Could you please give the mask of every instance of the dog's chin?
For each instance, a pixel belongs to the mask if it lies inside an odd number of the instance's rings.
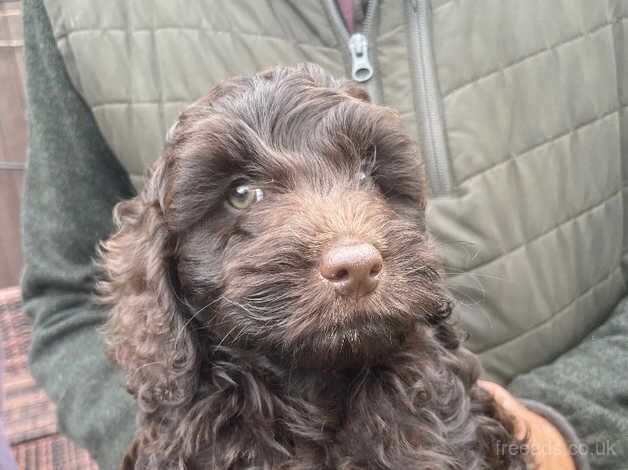
[[[354,318],[340,322],[323,322],[297,336],[292,337],[279,348],[283,360],[287,360],[294,366],[312,369],[325,369],[356,368],[375,365],[386,361],[392,354],[401,349],[408,335],[416,328],[418,321],[400,317],[394,317],[382,318],[381,314],[360,311],[355,313]]]
[[[390,355],[402,349],[407,336],[421,323],[421,315],[412,312],[423,312],[427,306],[397,298],[397,303],[386,302],[381,295],[373,295],[361,299],[329,298],[317,305],[310,301],[282,305],[278,310],[284,314],[273,326],[264,321],[256,321],[263,316],[257,312],[254,304],[248,303],[246,310],[241,307],[245,302],[233,302],[222,306],[220,317],[215,317],[210,330],[216,334],[217,341],[222,345],[255,350],[290,368],[327,369],[356,368],[379,364],[389,359]]]

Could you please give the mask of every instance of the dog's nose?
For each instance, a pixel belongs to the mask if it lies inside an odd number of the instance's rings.
[[[359,297],[366,295],[375,289],[378,283],[383,261],[380,252],[370,243],[352,240],[346,240],[335,244],[325,251],[322,255],[319,267],[320,274],[332,283],[338,292],[346,296]]]

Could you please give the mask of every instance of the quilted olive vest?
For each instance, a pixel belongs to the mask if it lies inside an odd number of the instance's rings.
[[[621,157],[628,154],[628,76],[627,1],[597,0],[432,0],[370,0],[357,34],[350,36],[332,0],[44,0],[71,81],[91,109],[102,134],[139,188],[143,171],[158,155],[165,133],[180,111],[221,79],[236,74],[247,74],[271,65],[315,61],[337,76],[352,77],[366,86],[376,101],[396,108],[420,144],[433,194],[427,223],[444,256],[451,288],[460,301],[458,310],[470,334],[470,344],[481,356],[489,377],[501,381],[548,362],[575,345],[604,320],[626,290],[622,266],[628,238],[623,196],[628,170]]]

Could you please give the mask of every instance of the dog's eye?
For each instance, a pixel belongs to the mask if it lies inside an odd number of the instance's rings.
[[[356,177],[357,181],[360,183],[369,178],[373,176],[375,170],[376,164],[376,147],[373,145],[371,145],[362,157],[362,163],[359,171],[357,172]]]
[[[246,209],[252,204],[261,200],[263,196],[262,189],[253,187],[249,181],[242,179],[240,179],[233,182],[228,191],[227,196],[227,202],[234,208],[240,210]]]

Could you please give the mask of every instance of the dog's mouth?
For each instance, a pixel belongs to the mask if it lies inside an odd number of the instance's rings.
[[[275,347],[286,357],[302,366],[313,367],[354,367],[375,363],[400,347],[405,337],[415,329],[422,319],[424,309],[408,297],[394,296],[385,285],[369,294],[356,298],[341,296],[328,297],[320,304],[314,307],[311,302],[305,305],[295,305],[282,327],[277,329]]]
[[[375,325],[380,324],[390,324],[395,325],[411,323],[417,319],[417,312],[411,312],[409,307],[397,305],[390,305],[386,302],[382,302],[378,295],[374,294],[373,295],[357,299],[348,299],[329,308],[320,312],[318,322],[322,330],[330,329],[353,329],[363,331],[366,333]]]
[[[398,313],[383,315],[381,311],[357,309],[353,311],[346,311],[339,315],[335,312],[330,315],[336,316],[333,321],[323,320],[308,331],[294,336],[287,332],[282,350],[285,356],[301,366],[317,368],[359,367],[376,363],[398,349],[406,337],[416,326],[418,322]]]
[[[254,296],[226,302],[218,309],[209,329],[215,333],[222,344],[238,344],[244,347],[260,348],[302,366],[313,367],[327,367],[358,366],[375,362],[386,353],[398,347],[404,337],[420,322],[422,309],[415,305],[407,298],[394,297],[384,285],[369,294],[357,298],[335,295],[307,296],[291,299],[290,290],[273,292],[275,303],[272,309],[265,304],[253,301],[263,296]]]
[[[215,333],[222,345],[237,344],[244,347],[253,347],[272,353],[276,352],[293,362],[337,367],[343,365],[357,366],[375,361],[384,354],[393,352],[408,334],[425,321],[431,311],[436,311],[442,298],[439,282],[434,270],[418,269],[426,265],[425,260],[406,260],[407,265],[394,264],[385,256],[374,288],[365,293],[355,289],[350,296],[327,280],[321,278],[316,270],[310,269],[309,273],[272,275],[259,271],[249,271],[231,282],[210,320],[209,330]],[[407,266],[418,266],[413,271]]]

